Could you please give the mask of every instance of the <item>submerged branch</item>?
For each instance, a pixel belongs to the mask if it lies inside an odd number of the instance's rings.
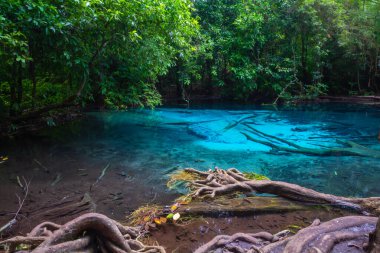
[[[257,143],[267,146],[271,148],[276,151],[294,153],[309,155],[324,156],[344,155],[349,156],[359,156],[376,158],[380,158],[380,150],[372,149],[361,145],[351,141],[336,140],[337,143],[342,145],[345,147],[338,147],[317,149],[309,148],[300,146],[296,144],[283,139],[260,131],[247,124],[243,124],[249,128],[249,132],[259,137],[257,138],[245,132],[241,132],[248,140]]]

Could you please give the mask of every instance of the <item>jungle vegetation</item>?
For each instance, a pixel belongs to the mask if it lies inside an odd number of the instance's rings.
[[[259,99],[275,102],[293,99],[314,97],[322,94],[339,95],[374,95],[380,92],[380,1],[375,0],[140,0],[9,0],[0,2],[0,119],[15,118],[34,113],[39,113],[74,104],[85,106],[94,104],[113,109],[141,106],[155,107],[162,102],[162,96],[172,93],[185,100],[190,99],[193,93],[211,97],[217,95],[223,98],[250,102]]]

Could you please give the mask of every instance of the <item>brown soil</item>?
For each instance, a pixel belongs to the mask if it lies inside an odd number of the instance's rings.
[[[96,211],[116,220],[125,220],[126,216],[143,204],[147,203],[170,204],[178,195],[171,193],[159,194],[166,191],[165,179],[156,179],[160,182],[151,182],[151,184],[141,184],[146,181],[148,171],[135,170],[125,170],[122,164],[112,163],[99,182],[94,185],[108,161],[103,162],[84,160],[70,152],[67,156],[60,151],[55,155],[53,150],[48,150],[38,155],[36,161],[32,158],[26,158],[23,148],[19,147],[17,152],[9,153],[9,160],[0,165],[0,227],[12,219],[18,208],[18,201],[16,195],[23,196],[23,192],[17,181],[17,176],[31,181],[30,185],[29,194],[18,218],[17,224],[2,234],[5,237],[28,233],[36,225],[47,220],[62,224],[84,213],[82,212],[60,210],[58,214],[53,209],[64,203],[68,205],[78,203],[87,192],[96,208],[92,210],[85,210],[85,212]],[[50,209],[53,210],[41,216],[37,214]],[[57,181],[58,176],[62,179]]]
[[[350,215],[348,211],[325,208],[318,208],[313,210],[289,212],[277,214],[261,214],[254,216],[248,216],[240,217],[236,216],[196,218],[186,223],[174,225],[172,224],[166,224],[155,231],[151,231],[151,236],[145,242],[151,244],[157,242],[167,250],[167,252],[186,253],[192,252],[198,247],[214,238],[215,236],[220,234],[231,235],[238,232],[246,232],[253,233],[262,231],[266,231],[272,233],[276,233],[286,229],[289,229],[295,232],[300,228],[306,227],[311,224],[313,220],[317,218],[322,221],[326,221],[338,217]]]

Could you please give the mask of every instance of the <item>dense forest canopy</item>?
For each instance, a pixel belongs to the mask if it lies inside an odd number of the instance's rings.
[[[370,95],[379,93],[380,69],[380,1],[375,0],[154,0],[10,0],[0,2],[0,77],[0,113],[2,117],[13,117],[73,104],[94,104],[120,109],[132,106],[155,106],[161,103],[161,94],[173,93],[185,100],[196,94],[248,101],[264,100],[273,101],[313,97],[323,94],[342,95]]]

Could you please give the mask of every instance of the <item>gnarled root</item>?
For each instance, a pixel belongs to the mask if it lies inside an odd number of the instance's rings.
[[[189,173],[196,173],[201,179],[190,182],[190,187],[193,191],[191,192],[192,197],[209,197],[213,198],[217,195],[222,195],[238,191],[268,193],[290,199],[312,203],[321,204],[329,204],[351,208],[363,212],[369,212],[380,216],[380,197],[366,198],[348,198],[322,193],[294,184],[279,181],[263,180],[252,180],[248,179],[240,172],[234,168],[226,170],[216,168],[213,171],[205,172],[200,171],[190,168],[184,170]]]
[[[368,250],[369,253],[375,253],[380,252],[380,220],[379,218],[376,226],[376,230],[372,233],[371,233],[369,237]]]
[[[365,252],[362,246],[368,242],[368,235],[375,230],[376,223],[378,219],[374,217],[356,216],[348,216],[335,219],[327,222],[321,223],[317,220],[313,222],[310,226],[301,230],[293,236],[288,236],[288,233],[281,232],[275,235],[264,232],[253,234],[238,233],[231,236],[221,235],[217,236],[212,240],[199,248],[195,251],[196,253],[217,252],[230,253],[228,252],[251,253],[317,253],[348,252],[349,247],[356,247],[357,252]]]
[[[101,214],[95,213],[87,213],[63,225],[60,225],[49,222],[42,223],[36,227],[25,237],[16,237],[0,242],[0,245],[7,245],[9,253],[14,251],[19,244],[29,245],[32,249],[25,252],[42,253],[75,252],[105,252],[129,253],[140,252],[163,253],[165,252],[164,248],[157,246],[146,246],[137,240],[139,233],[137,229],[124,226],[117,222]]]

